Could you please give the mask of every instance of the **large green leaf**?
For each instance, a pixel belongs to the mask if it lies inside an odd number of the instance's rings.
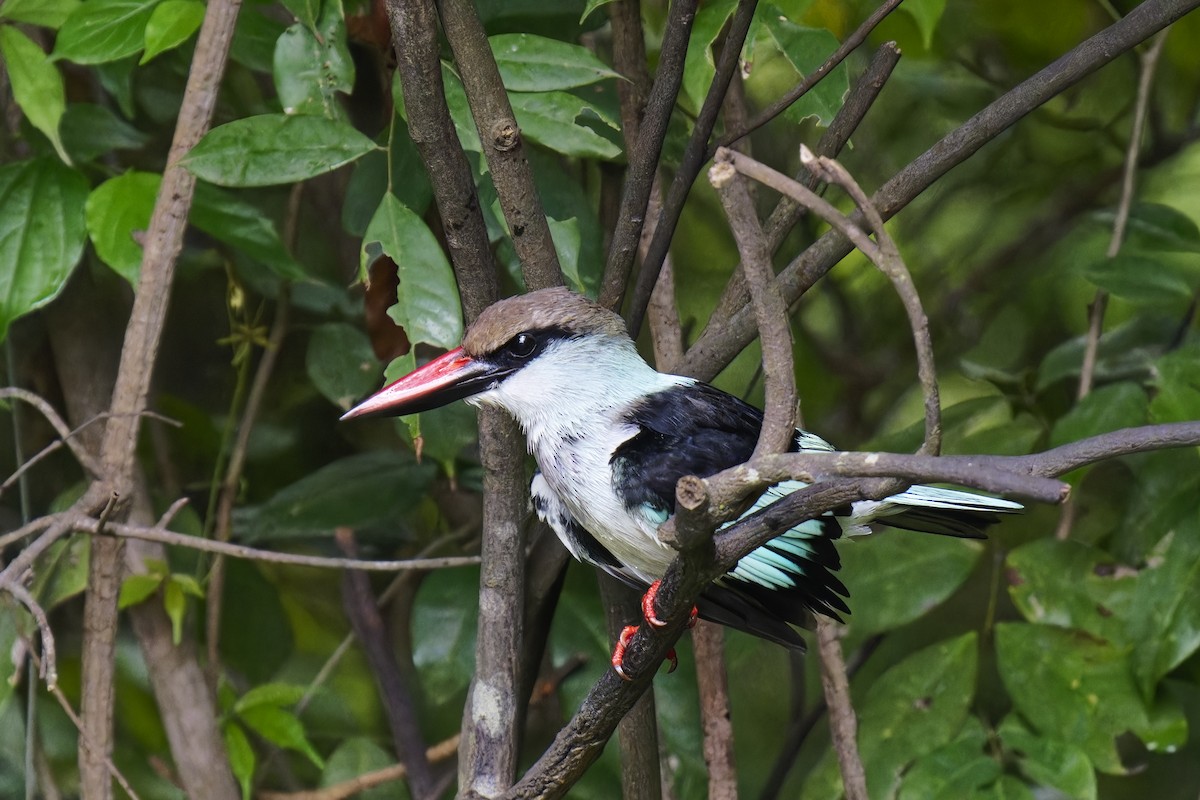
[[[57,29],[62,26],[71,13],[81,4],[81,0],[5,0],[0,6],[0,19],[22,22]]]
[[[96,64],[114,61],[133,55],[143,48],[146,28],[157,0],[85,0],[67,19],[57,35],[54,58],[68,60],[81,64]]]
[[[65,91],[61,73],[37,44],[14,26],[0,26],[0,52],[7,70],[13,97],[33,126],[47,136],[61,158],[69,164],[71,160],[64,149],[60,133],[60,122],[65,111]]]
[[[434,470],[429,465],[417,465],[410,454],[393,452],[371,452],[343,458],[309,474],[278,492],[263,505],[245,515],[245,535],[255,538],[275,538],[312,535],[327,536],[338,526],[358,528],[393,519],[416,506],[433,476]]]
[[[346,199],[342,207],[342,225],[351,236],[361,238],[388,189],[390,179],[391,190],[404,205],[419,215],[423,215],[432,202],[432,191],[422,162],[403,119],[395,115],[388,150],[369,153],[356,163],[346,193]]]
[[[1170,531],[1151,553],[1141,573],[1134,593],[1132,609],[1127,621],[1131,640],[1136,643],[1133,652],[1134,669],[1144,697],[1150,698],[1158,680],[1200,649],[1200,517],[1194,510],[1177,529]]]
[[[286,114],[311,114],[339,120],[344,116],[337,98],[338,93],[350,94],[354,86],[355,68],[348,47],[342,3],[338,0],[325,0],[315,29],[302,21],[290,26],[278,40],[274,57],[274,79],[280,102]]]
[[[1157,391],[1150,405],[1150,420],[1156,423],[1195,421],[1200,418],[1200,345],[1192,344],[1169,353],[1157,361],[1155,381]]]
[[[349,410],[353,403],[378,386],[380,368],[369,341],[360,328],[346,323],[332,322],[317,327],[310,337],[306,357],[306,367],[310,380],[324,396],[344,411]]]
[[[299,752],[304,755],[319,769],[324,769],[324,761],[310,743],[300,720],[291,712],[273,705],[256,705],[241,711],[238,715],[246,725],[272,744]]]
[[[557,40],[524,33],[512,33],[489,37],[489,42],[505,86],[510,91],[537,92],[572,88],[597,82],[603,78],[621,77],[585,47]]]
[[[996,627],[996,649],[1000,674],[1017,710],[1040,732],[1083,749],[1098,770],[1118,774],[1125,772],[1113,740],[1123,733],[1144,728],[1148,723],[1146,710],[1134,681],[1126,650],[1084,633],[1051,626],[1022,623],[1002,623]]]
[[[1001,774],[1001,763],[988,752],[988,734],[977,720],[969,720],[960,734],[950,743],[916,760],[905,774],[897,796],[898,800],[951,800],[971,796],[976,791],[994,782]]]
[[[197,176],[218,185],[233,186],[264,186],[302,181],[331,171],[355,160],[376,148],[374,143],[347,123],[308,115],[289,116],[281,114],[267,114],[240,119],[215,128],[206,135],[183,160],[183,164]]]
[[[395,763],[395,755],[387,752],[371,739],[359,736],[340,742],[332,754],[328,757],[325,768],[321,776],[320,786],[327,787],[352,781],[369,772],[389,767]],[[358,800],[393,800],[397,793],[393,785],[385,784],[354,794]]]
[[[106,106],[88,103],[73,103],[68,105],[60,124],[60,129],[64,146],[73,159],[83,162],[91,161],[114,150],[141,148],[150,140],[149,136],[131,125]]]
[[[1009,715],[999,727],[998,734],[1006,749],[1014,755],[1019,771],[1036,785],[1044,786],[1062,793],[1073,800],[1095,800],[1097,793],[1095,772],[1086,754],[1079,748],[1053,738],[1053,731],[1044,736],[1033,733],[1014,715]]]
[[[802,78],[817,70],[839,45],[837,38],[828,30],[803,27],[792,22],[780,13],[772,13],[768,5],[764,19],[765,26],[781,51]],[[842,63],[836,67],[817,85],[790,107],[784,115],[799,123],[808,117],[815,116],[820,124],[827,126],[842,104],[842,100],[850,87],[846,64]]]
[[[413,661],[420,675],[420,682],[426,701],[433,706],[449,704],[461,709],[461,699],[475,671],[475,644],[478,616],[478,603],[464,602],[464,598],[475,598],[479,590],[479,571],[473,568],[434,571],[422,582],[412,614]]]
[[[1178,331],[1178,319],[1174,317],[1139,315],[1107,332],[1101,336],[1098,348],[1095,374],[1098,381],[1103,382],[1132,378],[1143,379],[1150,374],[1151,365]],[[1077,377],[1080,373],[1087,338],[1081,335],[1059,345],[1047,354],[1039,367],[1036,388],[1040,391],[1065,378]]]
[[[404,329],[410,341],[432,344],[448,349],[457,346],[462,336],[462,325],[459,296],[452,269],[439,243],[423,220],[402,204],[394,195],[386,194],[367,229],[363,242],[360,259],[360,274],[365,277],[370,264],[384,254],[396,263],[399,277],[398,300],[387,312]]]
[[[305,280],[309,278],[303,267],[292,257],[283,243],[274,221],[265,215],[261,206],[242,199],[236,195],[203,182],[197,182],[194,201],[189,218],[193,225],[217,239],[237,249],[268,267],[279,277],[295,281]]]
[[[843,561],[842,576],[851,593],[853,613],[850,619],[851,631],[860,636],[886,631],[908,623],[947,599],[971,574],[983,551],[981,544],[973,540],[915,534],[905,531],[889,531],[852,542],[839,549]]]
[[[0,340],[13,320],[49,302],[61,289],[80,256],[86,237],[84,212],[89,185],[84,177],[55,159],[41,158],[0,167]]]
[[[920,33],[924,47],[928,49],[932,46],[934,33],[944,13],[947,0],[910,0],[899,7],[913,19]]]
[[[1129,642],[1125,630],[1137,584],[1137,571],[1116,562],[1112,557],[1097,548],[1074,541],[1040,539],[1015,549],[1008,555],[1006,575],[1012,600],[1029,622],[1079,629],[1119,646]]]
[[[92,191],[87,201],[86,216],[88,230],[97,253],[103,262],[136,287],[138,282],[144,249],[136,237],[147,231],[161,181],[161,175],[130,170],[105,182]]]
[[[914,654],[890,669],[872,685],[865,699],[857,705],[859,716],[859,750],[866,771],[867,787],[872,798],[894,797],[905,769],[918,758],[934,752],[952,741],[962,727],[974,697],[978,652],[977,635],[970,632],[956,638],[937,643]],[[842,789],[836,758],[831,750],[826,752],[805,784],[804,798],[839,797]]]
[[[1167,252],[1200,253],[1200,228],[1193,219],[1178,209],[1160,203],[1135,203],[1131,208],[1128,222],[1126,247]],[[1112,227],[1115,215],[1112,209],[1095,213],[1094,218],[1108,229]]]
[[[1055,423],[1050,442],[1051,446],[1057,446],[1092,436],[1146,423],[1148,411],[1149,399],[1141,386],[1132,382],[1122,382],[1096,389],[1081,400],[1066,414]]]
[[[1191,298],[1193,293],[1192,282],[1172,265],[1162,260],[1135,253],[1123,253],[1113,258],[1102,258],[1084,270],[1083,275],[1097,287],[1130,302],[1151,305],[1164,305],[1172,308],[1184,306]]]
[[[145,50],[138,64],[145,64],[156,56],[179,46],[189,39],[199,29],[204,17],[205,5],[199,0],[163,0],[154,9],[147,23],[145,31]]]
[[[222,732],[233,773],[237,779],[242,790],[243,800],[250,800],[254,773],[256,765],[256,756],[245,732],[237,723],[231,721],[224,724]]]
[[[511,93],[510,98],[515,116],[524,136],[558,153],[584,158],[615,159],[621,154],[621,146],[577,121],[582,117],[597,121],[616,133],[617,125],[590,103],[572,94],[556,91],[535,93]]]
[[[690,34],[686,55],[682,85],[682,96],[688,103],[693,114],[698,112],[708,92],[715,73],[715,62],[713,54],[713,46],[737,4],[736,0],[719,0],[703,3],[696,14]]]

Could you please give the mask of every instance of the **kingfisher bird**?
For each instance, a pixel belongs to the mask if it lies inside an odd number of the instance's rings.
[[[502,300],[486,308],[467,329],[461,345],[395,381],[347,412],[341,419],[415,414],[462,399],[473,405],[499,406],[519,422],[538,467],[531,484],[532,506],[573,556],[646,593],[641,607],[648,623],[659,626],[653,595],[676,551],[658,537],[659,528],[674,511],[676,482],[686,474],[704,478],[749,460],[758,439],[764,413],[741,399],[693,378],[659,373],[640,356],[619,314],[565,288],[549,288]],[[797,628],[811,627],[813,614],[849,613],[847,588],[834,574],[841,565],[834,542],[842,536],[868,532],[868,524],[977,539],[1002,514],[1021,511],[1019,503],[958,490],[915,486],[880,501],[860,501],[795,526],[740,559],[736,566],[707,587],[696,604],[699,616],[798,650],[805,648]],[[751,514],[807,484],[787,480],[766,490],[744,513]],[[816,435],[797,429],[790,448],[794,452],[831,452],[834,447]],[[613,666],[625,678],[620,659],[635,626],[628,626],[614,650]]]

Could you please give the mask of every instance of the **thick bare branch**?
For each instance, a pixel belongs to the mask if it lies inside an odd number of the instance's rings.
[[[846,800],[867,800],[868,796],[864,770],[857,744],[857,720],[851,701],[847,671],[841,648],[841,625],[825,616],[817,616],[817,629],[818,649],[822,666],[822,684],[829,711],[831,735],[841,771]]]

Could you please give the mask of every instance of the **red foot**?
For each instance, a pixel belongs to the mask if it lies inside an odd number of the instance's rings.
[[[657,616],[655,605],[656,598],[661,584],[661,580],[655,580],[648,588],[642,599],[642,609],[643,615],[647,622],[653,626],[659,628],[665,627],[667,623]],[[692,628],[697,623],[698,611],[694,605],[691,610],[687,627]]]
[[[625,670],[623,664],[624,655],[631,639],[638,630],[638,626],[625,626],[622,631],[614,648],[611,660],[612,665],[617,674],[624,680],[629,681],[633,680],[633,676],[629,675]],[[678,657],[673,647],[667,653],[665,659],[670,665],[668,673],[674,672],[678,666]]]

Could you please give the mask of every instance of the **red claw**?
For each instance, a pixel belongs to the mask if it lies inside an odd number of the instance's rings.
[[[655,580],[648,588],[642,599],[642,609],[643,615],[647,622],[657,628],[665,627],[667,623],[659,618],[656,613],[655,604],[658,592],[661,584],[661,580]],[[687,628],[693,628],[698,616],[698,610],[694,605],[691,610]]]
[[[629,643],[633,636],[638,630],[637,626],[625,626],[622,631],[614,648],[611,659],[612,665],[618,676],[627,681],[631,681],[633,677],[626,673],[623,667],[623,661],[624,655]]]

